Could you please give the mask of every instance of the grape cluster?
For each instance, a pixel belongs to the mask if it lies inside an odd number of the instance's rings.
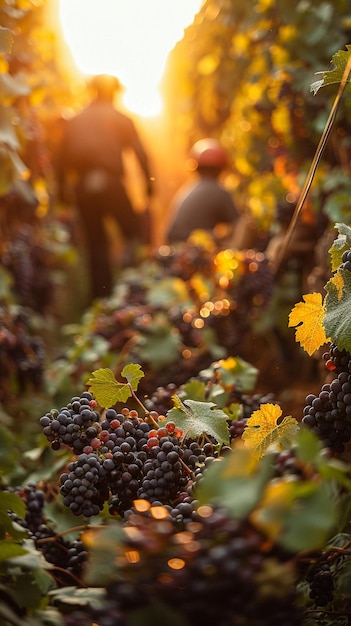
[[[84,544],[80,539],[72,540],[67,540],[57,534],[53,528],[49,525],[44,512],[45,500],[45,492],[32,482],[24,487],[7,488],[6,490],[19,496],[26,505],[26,513],[23,519],[10,510],[8,512],[9,517],[28,532],[28,535],[34,542],[36,549],[40,551],[48,562],[59,568],[60,574],[56,576],[57,582],[63,585],[72,584],[72,575],[77,583],[81,578],[84,565],[87,560],[87,552]]]
[[[177,386],[173,383],[169,383],[164,387],[159,385],[152,393],[150,397],[146,399],[145,404],[148,410],[156,410],[160,414],[166,414],[173,406],[172,396],[177,393]]]
[[[61,485],[60,490],[65,506],[69,507],[74,515],[82,515],[89,517],[96,515],[102,510],[104,503],[108,496],[106,476],[106,471],[103,465],[103,460],[95,454],[83,454],[79,455],[76,461],[72,461],[68,466],[68,471],[62,474],[60,478]]]
[[[64,445],[71,447],[77,458],[70,462],[60,478],[60,492],[64,503],[74,515],[88,517],[97,515],[107,501],[110,514],[123,517],[132,506],[134,499],[147,499],[150,503],[159,502],[174,508],[186,498],[192,496],[192,485],[198,481],[204,470],[213,459],[225,453],[226,446],[218,447],[217,443],[209,438],[200,445],[198,441],[183,437],[182,431],[171,421],[167,421],[155,411],[149,411],[146,421],[140,417],[135,409],[123,408],[120,413],[112,407],[100,414],[91,392],[85,392],[79,397],[75,397],[61,410],[54,409],[40,418],[43,432],[55,450]]]
[[[221,626],[237,623],[246,626],[262,626],[262,614],[266,623],[275,626],[301,626],[301,616],[299,608],[295,605],[291,582],[290,564],[285,566],[285,556],[272,548],[268,548],[264,537],[247,520],[241,521],[235,520],[223,509],[208,507],[199,507],[190,511],[191,505],[180,527],[176,531],[176,522],[166,507],[142,506],[144,501],[137,501],[137,510],[128,517],[121,545],[121,576],[107,587],[107,596],[127,612],[133,606],[160,600],[171,608],[180,607],[187,623],[197,626],[209,625],[215,623]],[[134,567],[123,555],[138,550],[138,568]],[[267,574],[264,566],[268,557],[271,569]],[[260,595],[260,587],[266,579],[265,594]],[[277,574],[272,580],[272,570]]]
[[[39,419],[44,433],[55,449],[63,445],[70,446],[77,457],[60,477],[60,491],[64,503],[75,515],[89,517],[96,515],[102,510],[104,503],[108,502],[110,513],[122,516],[136,498],[147,498],[151,503],[155,500],[160,501],[164,504],[176,499],[179,493],[186,487],[197,462],[202,462],[201,450],[196,442],[192,442],[191,450],[179,445],[180,432],[172,421],[163,426],[158,424],[159,414],[153,411],[148,422],[140,418],[136,410],[125,408],[119,413],[113,408],[107,409],[102,416],[96,409],[96,403],[89,391],[84,393],[79,397],[74,397],[68,405],[59,410],[54,409]]]
[[[342,255],[342,264],[340,265],[340,269],[343,269],[351,272],[351,250],[349,249],[347,250],[345,250]]]
[[[338,453],[344,452],[345,444],[351,440],[351,375],[343,371],[331,383],[327,383],[323,385],[318,395],[310,394],[306,397],[306,403],[302,421],[307,427],[311,428],[324,443],[326,447]]]
[[[2,262],[8,271],[12,274],[14,291],[22,306],[29,307],[40,312],[47,310],[52,302],[53,292],[53,284],[50,275],[52,260],[52,252],[47,245],[39,240],[37,230],[34,226],[27,223],[22,223],[18,228],[11,241],[7,242],[7,246],[2,258]]]
[[[151,502],[155,500],[160,500],[163,502],[168,502],[175,498],[182,486],[186,484],[188,478],[184,474],[183,468],[180,460],[182,456],[183,452],[178,442],[176,443],[167,436],[160,438],[150,450],[150,458],[147,459],[143,467],[143,476],[138,494],[138,498],[144,498]]]
[[[59,410],[54,409],[40,418],[40,424],[46,437],[51,443],[53,449],[56,450],[60,448],[62,444],[71,447],[75,454],[80,454],[86,448],[93,448],[98,442],[97,437],[101,429],[99,423],[100,416],[99,412],[95,410],[96,402],[90,392],[83,392],[80,397],[73,397],[68,405]]]
[[[270,300],[273,292],[273,274],[268,260],[263,253],[250,250],[246,250],[243,262],[243,274],[235,290],[235,300],[239,308],[252,313],[256,307],[266,306]]]
[[[328,562],[324,558],[312,566],[306,577],[307,582],[309,583],[310,593],[310,597],[314,602],[317,607],[324,607],[332,601],[334,597],[334,579]]]
[[[28,309],[20,307],[14,312],[8,305],[4,304],[0,308],[0,363],[2,382],[0,396],[1,401],[6,402],[7,398],[13,391],[13,384],[17,386],[19,392],[24,392],[30,388],[37,390],[42,389],[46,352],[42,338],[31,334],[30,325],[30,317]]]
[[[276,453],[273,464],[276,477],[288,477],[292,480],[299,481],[304,481],[313,479],[317,473],[312,464],[307,464],[302,461],[296,453],[296,451],[293,447],[282,450]]]
[[[338,374],[342,372],[346,372],[351,373],[351,354],[344,349],[340,350],[334,343],[331,343],[328,351],[323,354],[323,359],[325,363],[327,370],[334,372]]]
[[[34,534],[43,524],[45,497],[44,492],[40,489],[38,489],[35,483],[30,483],[24,487],[7,488],[6,490],[19,496],[26,505],[26,514],[24,519],[16,515],[13,511],[9,511],[8,513],[12,520],[24,528],[28,530],[30,534]]]

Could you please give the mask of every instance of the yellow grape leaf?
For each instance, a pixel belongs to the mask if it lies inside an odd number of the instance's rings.
[[[323,321],[325,314],[325,310],[323,305],[322,296],[319,292],[303,295],[304,302],[297,303],[289,314],[289,327],[296,326],[296,339],[307,353],[311,356],[318,348],[329,340],[326,336],[323,325]]]
[[[345,284],[344,279],[340,272],[336,272],[333,276],[328,282],[334,284],[335,288],[336,288],[338,301],[340,301],[342,297]]]
[[[247,421],[242,437],[246,446],[250,447],[259,458],[263,456],[268,448],[274,444],[280,449],[287,447],[296,434],[298,426],[298,421],[290,416],[284,417],[281,421],[282,410],[280,406],[275,404],[266,403],[260,405],[260,409],[253,412],[251,416]]]
[[[286,519],[287,511],[290,511],[294,500],[296,488],[293,483],[282,479],[278,479],[268,484],[265,490],[259,507],[254,510],[250,517],[250,521],[260,530],[266,534],[273,541],[277,541],[283,530]]]

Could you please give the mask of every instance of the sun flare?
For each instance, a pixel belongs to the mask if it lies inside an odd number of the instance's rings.
[[[60,18],[64,37],[78,70],[85,74],[109,73],[118,76],[125,88],[123,102],[125,107],[136,114],[146,117],[159,115],[162,110],[162,100],[159,90],[159,84],[164,71],[168,55],[178,40],[182,38],[185,28],[192,23],[195,15],[201,6],[203,0],[60,0]]]

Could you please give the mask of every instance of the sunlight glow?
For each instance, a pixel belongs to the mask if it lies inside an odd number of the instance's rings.
[[[78,70],[87,75],[102,73],[114,74],[120,79],[125,88],[123,103],[126,108],[135,113],[144,117],[159,115],[162,109],[162,102],[159,87],[169,53],[177,42],[183,37],[184,29],[191,24],[202,4],[201,0],[60,0],[60,18],[64,37]]]

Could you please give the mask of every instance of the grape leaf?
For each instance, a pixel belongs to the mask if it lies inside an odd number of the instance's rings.
[[[144,377],[144,373],[141,369],[140,364],[128,364],[123,367],[121,374],[128,382],[133,390],[136,391],[138,387],[140,380]]]
[[[345,224],[341,223],[336,223],[335,227],[339,232],[338,237],[334,241],[329,251],[331,259],[331,268],[334,273],[338,269],[342,262],[342,255],[344,251],[351,248],[351,228]]]
[[[257,381],[258,374],[258,370],[251,364],[239,357],[228,357],[228,358],[220,360],[219,365],[218,372],[220,375],[222,383],[229,389],[238,388],[242,391],[251,391],[254,387]]]
[[[336,222],[335,227],[339,232],[340,234],[345,236],[347,241],[348,247],[351,247],[351,227],[346,224],[342,223],[337,223]]]
[[[112,371],[108,368],[101,368],[93,372],[91,377],[86,383],[99,405],[104,408],[108,408],[111,407],[118,402],[125,402],[132,394],[132,389],[135,389],[136,380],[138,380],[140,365],[131,365],[129,366],[125,366],[122,372],[126,372],[128,383],[121,383],[117,381]],[[131,380],[134,386],[129,382]]]
[[[337,270],[342,262],[342,255],[345,250],[349,247],[347,244],[346,237],[343,235],[339,235],[339,237],[335,240],[333,244],[329,250],[329,252],[331,259],[331,268],[333,272]]]
[[[298,424],[297,420],[291,417],[285,417],[280,421],[282,411],[279,405],[267,403],[261,405],[259,410],[254,411],[251,416],[247,421],[242,437],[245,444],[252,449],[259,458],[263,456],[268,448],[274,444],[280,448],[287,448],[294,438],[298,429]]]
[[[153,327],[149,328],[147,334],[142,335],[138,338],[137,347],[140,358],[151,366],[151,368],[157,371],[169,365],[178,359],[180,355],[181,345],[181,340],[179,334],[175,333],[170,326],[155,323]]]
[[[343,293],[344,286],[345,284],[342,271],[337,271],[332,277],[329,282],[335,286],[336,292],[337,297],[339,302],[341,300]]]
[[[214,437],[218,443],[229,443],[229,430],[227,421],[228,419],[227,415],[212,402],[201,402],[188,399],[182,402],[178,396],[172,396],[175,406],[166,413],[167,421],[173,421],[183,432],[187,437],[191,437],[195,439],[205,433]]]
[[[189,295],[186,283],[181,278],[173,277],[167,277],[157,281],[155,284],[150,286],[146,296],[146,303],[154,307],[160,306],[168,308],[175,304],[184,303],[189,302]]]
[[[200,504],[217,504],[224,507],[230,512],[234,519],[243,519],[250,513],[259,502],[265,488],[273,473],[272,460],[269,455],[259,461],[252,451],[239,444],[222,459],[211,464],[196,490],[196,497]]]
[[[326,287],[327,294],[325,298],[325,310],[324,325],[326,332],[337,345],[340,350],[345,349],[351,352],[351,329],[350,318],[351,296],[351,273],[346,270],[341,269],[339,272],[344,281],[343,291],[341,297],[339,289],[335,284],[332,279],[328,281]]]
[[[185,393],[186,397],[194,400],[201,401],[205,401],[206,397],[206,386],[205,382],[193,379],[195,380],[190,380],[184,384],[182,388],[182,392]]]
[[[229,420],[240,420],[243,416],[243,407],[244,406],[239,403],[231,403],[229,406],[224,409],[227,415]]]
[[[25,518],[26,510],[26,506],[22,499],[16,494],[0,491],[0,538],[3,538],[7,535],[11,536],[16,539],[23,538],[23,534],[27,531],[17,525],[15,526],[12,520],[8,515],[8,511],[11,510],[19,517],[23,519]]]
[[[296,326],[296,339],[304,349],[310,356],[322,345],[328,341],[323,323],[325,311],[322,300],[322,296],[319,292],[303,295],[304,302],[297,303],[289,314],[289,327]]]
[[[315,95],[321,87],[333,84],[341,83],[345,69],[347,63],[350,55],[351,47],[350,45],[346,45],[347,51],[344,50],[340,50],[332,56],[332,60],[331,62],[333,66],[331,70],[327,70],[315,73],[323,75],[323,78],[311,84],[310,89],[313,93]]]
[[[301,551],[318,549],[322,548],[336,522],[337,516],[337,508],[333,499],[333,490],[330,483],[323,481],[292,482],[282,478],[282,479],[270,482],[266,488],[259,506],[251,513],[250,520],[254,525],[269,536],[271,540],[281,545],[286,549],[295,553]]]
[[[0,542],[0,563],[9,559],[15,558],[15,557],[23,555],[27,552],[19,543],[12,540],[7,539]]]

